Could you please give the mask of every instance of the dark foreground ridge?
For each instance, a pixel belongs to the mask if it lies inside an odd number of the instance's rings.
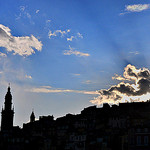
[[[1,133],[0,131],[0,150],[25,150],[29,149],[38,150],[149,150],[150,148],[150,101],[144,102],[121,103],[117,106],[118,105],[112,105],[111,108],[108,104],[104,104],[102,109],[95,106],[88,107],[81,111],[81,114],[74,115],[72,114],[68,114],[65,116],[54,120],[53,116],[40,116],[38,120],[35,121],[35,116],[33,111],[30,117],[30,122],[23,124],[23,129],[17,126],[13,126],[13,122],[14,110],[12,107],[12,98],[10,90],[10,87],[8,87],[8,91],[5,97],[4,109],[2,107]]]

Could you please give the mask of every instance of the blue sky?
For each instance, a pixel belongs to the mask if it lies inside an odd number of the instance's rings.
[[[150,37],[150,1],[142,0],[133,1],[129,0],[122,1],[116,0],[93,0],[54,0],[35,0],[1,0],[0,4],[0,84],[1,88],[0,93],[0,106],[3,106],[4,98],[8,84],[10,81],[13,98],[13,102],[15,106],[15,119],[14,123],[21,126],[23,122],[27,122],[33,108],[36,116],[44,115],[54,115],[55,118],[65,115],[67,113],[71,113],[75,114],[80,112],[83,108],[93,105],[102,103],[93,102],[94,97],[99,97],[98,90],[104,89],[108,89],[113,85],[117,85],[120,81],[115,74],[123,76],[124,69],[132,68],[132,70],[143,71],[138,69],[144,67],[150,69],[150,53],[149,49]],[[124,76],[126,79],[121,78],[124,82],[128,80],[129,76]],[[125,96],[132,96],[127,94]],[[131,64],[131,66],[126,65]]]

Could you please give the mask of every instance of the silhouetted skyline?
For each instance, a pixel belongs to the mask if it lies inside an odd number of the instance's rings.
[[[119,105],[114,105],[110,106],[108,103],[104,103],[102,108],[98,108],[95,106],[91,106],[83,109],[80,114],[75,115],[69,113],[59,118],[54,119],[53,115],[43,116],[39,116],[39,119],[35,120],[35,115],[33,109],[30,117],[30,121],[23,124],[23,127],[15,126],[13,125],[14,109],[12,106],[12,97],[10,87],[8,87],[8,90],[5,96],[4,106],[1,113],[2,117],[1,121],[0,140],[0,149],[5,150],[24,150],[28,149],[45,150],[98,150],[96,149],[115,150],[117,149],[122,150],[149,150],[150,148],[150,99],[145,102],[135,102],[119,103]]]

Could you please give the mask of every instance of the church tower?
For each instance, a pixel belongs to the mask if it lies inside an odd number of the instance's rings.
[[[8,88],[7,94],[5,96],[4,108],[2,108],[1,116],[2,114],[1,119],[1,130],[8,130],[12,128],[13,126],[14,109],[13,107],[12,109],[12,96],[10,90],[10,85]]]
[[[30,122],[34,122],[35,120],[35,116],[33,110],[30,117]]]

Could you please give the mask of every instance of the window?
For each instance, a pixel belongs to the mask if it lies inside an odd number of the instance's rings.
[[[138,133],[142,131],[141,130],[139,127],[137,130]]]
[[[148,145],[149,142],[147,141],[149,140],[148,137],[149,136],[144,136],[144,145]]]
[[[135,143],[134,139],[135,141],[134,136],[132,136],[130,140],[132,141],[130,141],[131,145],[134,145],[134,141]]]
[[[148,132],[148,128],[144,128],[144,132],[148,133],[146,132]]]
[[[137,145],[141,145],[141,136],[137,136]]]

